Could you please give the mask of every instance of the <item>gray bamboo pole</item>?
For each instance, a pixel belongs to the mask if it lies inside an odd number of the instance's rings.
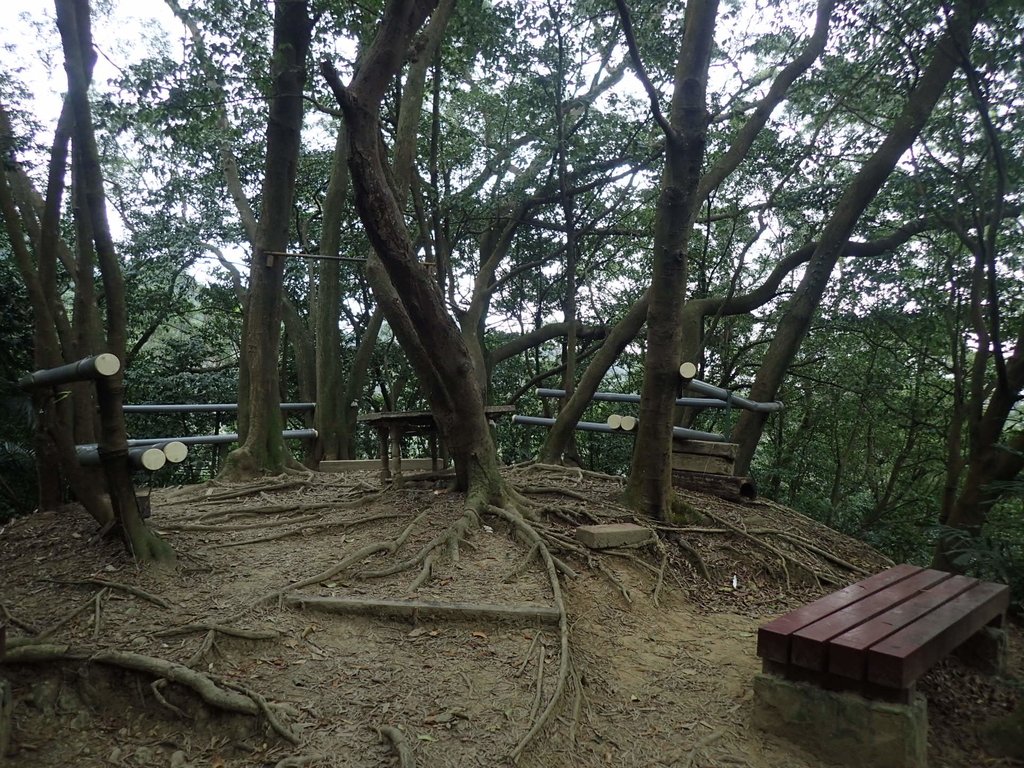
[[[214,435],[132,439],[128,440],[129,446],[151,446],[174,442],[182,443],[186,446],[208,444],[223,444],[237,442],[239,438],[237,433],[226,433]],[[282,430],[283,439],[314,439],[317,435],[317,431],[313,429],[296,429],[292,430]]]
[[[141,413],[146,414],[169,413],[234,412],[238,410],[238,403],[224,403],[202,404],[181,403],[183,404],[140,404],[124,405],[122,410],[126,413]],[[281,403],[281,409],[285,411],[311,411],[315,409],[316,403]]]
[[[134,468],[155,471],[161,469],[167,461],[166,453],[158,448],[149,446],[129,447],[128,452],[129,460]],[[79,463],[84,466],[101,466],[101,461],[97,444],[76,445],[76,452]]]
[[[775,412],[783,410],[784,406],[782,402],[777,401],[771,402],[757,402],[732,393],[727,390],[696,379],[687,379],[684,372],[684,367],[691,364],[684,363],[680,367],[680,374],[684,381],[684,386],[690,390],[706,396],[721,399],[729,405],[756,412]]]
[[[676,405],[697,408],[729,408],[729,404],[724,400],[699,397],[682,397],[676,399]],[[641,398],[636,394],[601,392],[595,392],[590,399],[597,401],[632,403],[639,403]],[[535,393],[540,397],[561,398],[565,396],[565,390],[560,389],[538,388]]]
[[[94,379],[115,375],[120,369],[120,361],[115,355],[108,353],[102,353],[75,362],[49,369],[42,369],[26,375],[19,379],[18,386],[24,390],[46,386],[53,386],[78,381]]]
[[[720,434],[704,432],[680,427],[673,427],[673,436],[685,439],[719,442],[726,442],[726,437]],[[621,426],[617,429],[606,423],[600,423],[579,421],[576,425],[576,430],[606,433],[627,433]],[[551,427],[555,422],[554,418],[539,417],[515,414],[513,418],[513,423],[527,425]]]

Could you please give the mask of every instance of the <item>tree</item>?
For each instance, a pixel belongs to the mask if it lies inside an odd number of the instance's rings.
[[[672,507],[671,461],[672,421],[681,347],[681,306],[687,278],[687,262],[692,219],[699,204],[698,189],[705,150],[708,119],[706,101],[707,83],[718,8],[717,1],[687,3],[669,118],[665,118],[660,111],[657,95],[642,68],[631,29],[628,8],[619,0],[619,8],[634,64],[649,93],[655,117],[665,136],[665,162],[655,217],[653,245],[653,276],[649,291],[647,317],[648,333],[639,427],[626,492],[628,502],[655,517],[668,518]]]
[[[264,471],[279,472],[287,466],[290,457],[282,439],[281,397],[277,370],[282,316],[282,290],[285,258],[273,254],[287,251],[292,203],[301,139],[306,62],[312,26],[305,0],[282,0],[275,4],[272,67],[273,86],[267,123],[265,165],[259,221],[250,262],[249,291],[245,308],[243,360],[247,374],[240,388],[240,409],[245,408],[245,418],[240,424],[241,446],[229,455],[225,471],[230,476],[245,476]]]
[[[107,350],[124,362],[127,354],[127,325],[124,281],[107,219],[104,184],[88,95],[96,55],[92,48],[90,9],[87,0],[56,0],[57,20],[64,51],[68,91],[51,150],[47,194],[41,199],[20,167],[9,165],[0,184],[0,206],[15,259],[27,288],[33,308],[35,363],[45,368]],[[131,480],[122,407],[123,370],[96,383],[96,403],[99,409],[98,439],[105,482],[78,465],[74,441],[93,435],[96,428],[89,390],[77,386],[72,399],[37,391],[35,401],[40,415],[38,449],[41,479],[53,474],[65,476],[85,508],[108,530],[116,525],[134,556],[140,561],[174,561],[174,552],[142,520]],[[69,142],[72,150],[71,170],[75,200],[74,221],[76,238],[74,255],[60,239],[60,217]],[[68,323],[56,286],[58,257],[75,283],[74,325]],[[101,327],[94,289],[94,264],[99,268],[105,312],[105,334]],[[14,133],[6,112],[0,108],[0,135],[9,146]],[[51,491],[39,500],[49,506],[60,501]]]
[[[344,115],[350,142],[349,164],[357,209],[376,253],[396,293],[381,305],[418,375],[441,433],[455,462],[458,487],[467,491],[471,505],[504,504],[506,494],[498,469],[496,452],[483,411],[483,395],[470,353],[455,322],[447,312],[441,292],[425,267],[418,261],[395,190],[390,185],[381,146],[379,115],[381,102],[392,78],[398,73],[412,37],[434,9],[430,0],[392,0],[386,7],[379,28],[350,84],[344,87],[330,63],[322,63],[322,71],[331,86]]]
[[[898,162],[920,133],[963,59],[963,52],[969,50],[972,34],[984,6],[982,2],[959,3],[946,25],[945,33],[934,46],[930,60],[907,97],[901,110],[875,152],[865,161],[835,204],[797,289],[788,305],[751,389],[751,397],[756,400],[774,400],[785,374],[810,326],[811,319],[820,301],[831,274],[860,217],[879,192]],[[748,470],[765,422],[765,414],[746,410],[740,417],[734,430],[734,439],[741,444],[735,470],[744,475]]]

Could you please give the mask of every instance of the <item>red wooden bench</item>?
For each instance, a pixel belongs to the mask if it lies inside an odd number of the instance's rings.
[[[988,625],[1001,626],[1009,603],[1008,586],[908,565],[898,565],[798,609],[758,628],[757,654],[763,659],[764,671],[793,680],[813,683],[827,690],[852,690],[870,698],[901,702],[911,701],[917,679],[935,664]]]

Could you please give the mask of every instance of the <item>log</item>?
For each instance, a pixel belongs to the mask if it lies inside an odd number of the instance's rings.
[[[683,362],[679,368],[680,377],[683,379],[684,383],[688,383],[692,380],[695,379],[698,372],[697,366],[691,362]]]
[[[296,594],[282,597],[285,604],[301,608],[308,608],[332,613],[395,616],[415,618],[431,616],[455,619],[537,620],[556,625],[561,617],[559,611],[554,606],[530,605],[506,605],[482,603],[444,603],[431,601],[358,598],[346,597],[321,597]]]
[[[620,427],[623,431],[630,432],[636,429],[638,422],[637,418],[629,415],[626,415],[621,417]]]
[[[606,420],[607,425],[615,430],[620,429],[622,425],[622,421],[623,417],[618,414],[610,414]]]
[[[164,443],[157,446],[165,455],[168,462],[175,464],[181,463],[188,457],[188,447],[180,441],[175,440]]]
[[[672,470],[672,477],[673,485],[679,488],[707,493],[732,501],[740,502],[753,500],[757,498],[757,492],[755,482],[749,477],[743,477],[709,474],[679,470]]]
[[[730,476],[734,474],[734,462],[721,457],[708,455],[673,452],[671,464],[673,470],[682,470],[699,473]]]
[[[75,362],[53,368],[38,370],[19,379],[18,384],[21,389],[29,389],[47,386],[54,386],[79,381],[90,380],[115,375],[120,369],[121,365],[119,360],[114,354],[102,353]]]
[[[129,447],[128,452],[129,461],[135,469],[154,471],[158,470],[164,466],[167,460],[166,454],[158,448],[147,446],[140,446],[136,447]],[[79,463],[83,466],[101,466],[101,460],[99,450],[96,444],[76,445],[76,453]]]

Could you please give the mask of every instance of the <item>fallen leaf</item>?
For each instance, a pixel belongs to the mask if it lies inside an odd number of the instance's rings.
[[[483,639],[487,639],[487,634],[481,631],[475,631],[471,633],[473,637],[481,638]]]

